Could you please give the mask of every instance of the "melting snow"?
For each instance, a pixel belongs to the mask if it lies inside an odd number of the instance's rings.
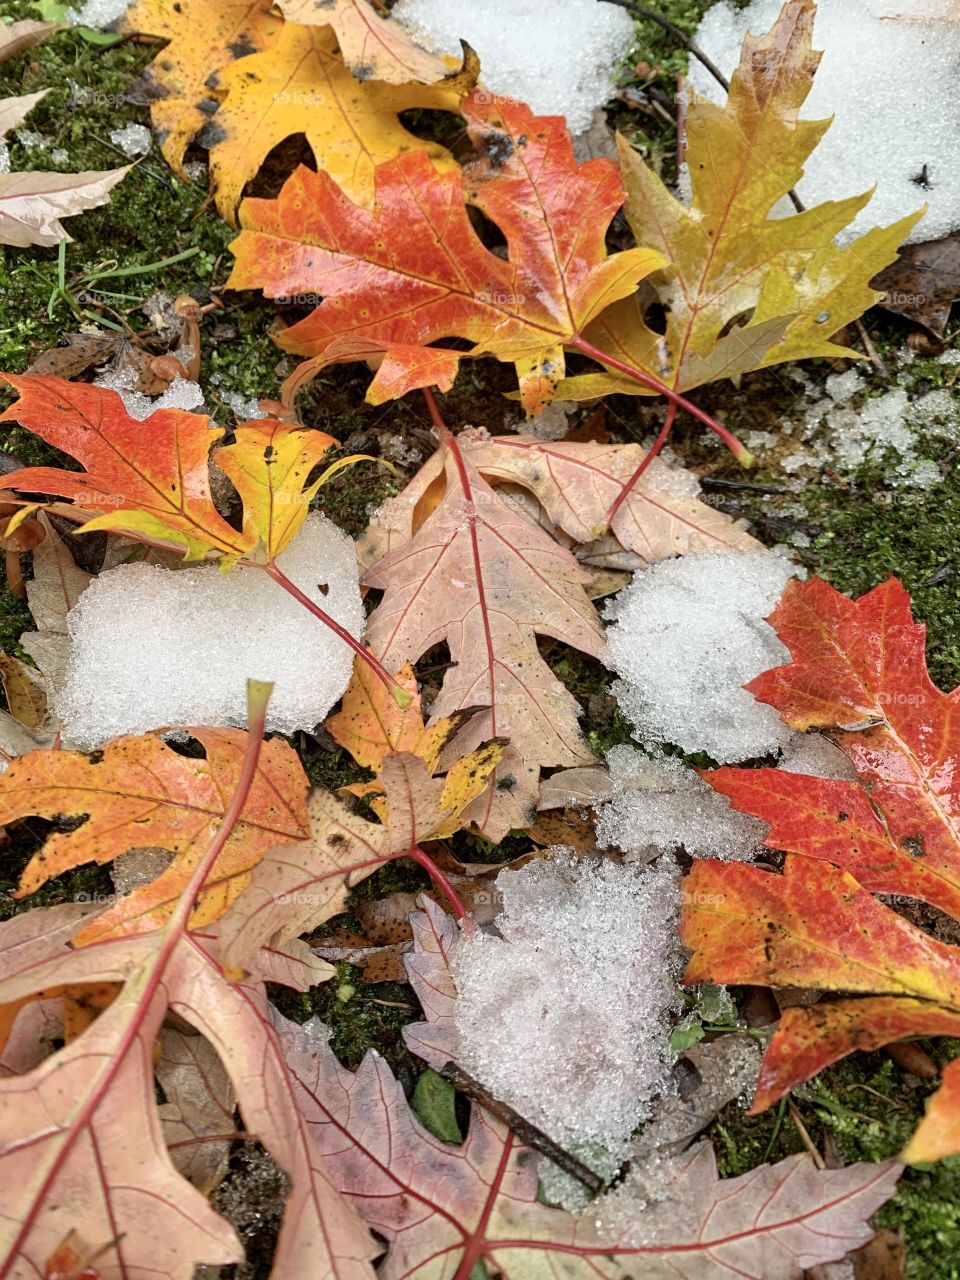
[[[789,656],[765,620],[796,568],[773,552],[715,553],[706,552],[663,562],[641,571],[607,606],[606,617],[612,621],[602,661],[620,677],[613,685],[614,694],[641,742],[649,744],[671,743],[688,752],[704,752],[722,764],[772,753],[788,743],[791,733],[771,707],[758,703],[741,687],[762,672],[787,660]]]
[[[810,94],[802,110],[803,119],[835,119],[807,164],[796,191],[808,206],[865,192],[877,184],[875,195],[841,240],[896,220],[928,204],[928,212],[912,233],[911,240],[933,240],[960,227],[960,96],[955,92],[960,63],[960,24],[946,16],[944,0],[818,0],[813,47],[825,51]],[[781,10],[782,0],[756,0],[743,10],[724,0],[706,13],[694,40],[728,78],[737,64],[744,34],[766,34]],[[694,57],[690,59],[689,83],[697,92],[719,103],[725,98],[722,88]]]
[[[349,647],[259,569],[238,567],[225,575],[214,565],[173,569],[135,563],[122,565],[96,576],[68,617],[71,647],[68,671],[55,711],[69,727],[69,737],[83,747],[94,747],[121,733],[139,733],[167,725],[246,725],[246,678],[275,681],[266,727],[273,731],[310,730],[325,717],[350,680],[353,654]],[[355,635],[362,636],[364,616],[360,598],[354,543],[323,517],[314,513],[279,559],[280,566],[301,590]]]
[[[593,859],[580,861],[559,849],[555,861],[538,860],[517,871],[505,870],[496,879],[503,907],[495,922],[500,937],[478,931],[462,940],[451,965],[458,993],[455,1011],[461,1065],[517,1111],[607,1177],[613,1173],[629,1151],[629,1136],[648,1115],[650,1099],[665,1086],[671,1061],[668,1017],[680,961],[676,936],[677,870],[668,858],[654,868]],[[546,1177],[551,1196],[578,1208],[579,1196],[557,1175]]]
[[[612,96],[617,68],[635,40],[630,15],[615,5],[594,0],[563,0],[562,12],[552,11],[539,0],[474,0],[467,6],[460,0],[400,0],[392,11],[425,46],[459,57],[461,37],[480,54],[482,83],[490,92],[525,101],[539,115],[565,115],[571,133],[578,134],[590,127],[594,111]]]

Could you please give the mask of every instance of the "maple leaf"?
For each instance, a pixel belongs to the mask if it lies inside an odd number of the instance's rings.
[[[155,735],[117,738],[92,756],[66,750],[38,750],[13,761],[0,777],[0,826],[30,815],[86,817],[86,821],[71,831],[54,831],[28,863],[21,876],[18,896],[28,895],[55,876],[90,861],[104,863],[133,848],[160,847],[176,855],[170,866],[156,879],[126,895],[77,936],[80,945],[102,938],[154,930],[168,917],[210,839],[223,821],[242,769],[247,735],[241,730],[198,728],[187,731],[205,748],[204,760],[181,755]],[[197,926],[217,919],[242,890],[254,865],[277,843],[307,839],[310,830],[306,807],[307,780],[294,750],[279,737],[264,746],[246,805],[202,891],[192,921]]]
[[[801,177],[804,164],[831,122],[798,120],[820,58],[810,47],[816,7],[813,0],[788,0],[772,30],[761,39],[748,35],[723,108],[691,92],[685,127],[687,168],[693,196],[689,208],[672,195],[658,176],[621,138],[619,146],[627,198],[625,214],[638,241],[662,253],[670,265],[649,280],[666,315],[666,333],[655,332],[643,320],[651,299],[617,301],[585,334],[594,348],[633,368],[642,368],[680,390],[791,360],[861,356],[830,338],[884,296],[869,283],[890,261],[924,209],[885,228],[874,228],[842,249],[833,239],[869,201],[873,191],[785,217],[769,215]],[[610,372],[567,379],[557,393],[565,398],[591,397],[612,392],[643,394],[635,380],[618,375],[612,361]]]
[[[261,954],[253,980],[230,984],[217,960],[215,936],[188,929],[193,902],[230,837],[256,773],[266,707],[265,689],[260,685],[240,778],[229,808],[165,926],[154,934],[97,943],[50,957],[39,912],[33,913],[39,954],[23,947],[0,980],[0,1003],[9,1004],[57,982],[122,982],[121,993],[83,1034],[24,1075],[0,1081],[0,1124],[8,1140],[0,1153],[3,1175],[0,1193],[0,1269],[16,1276],[43,1274],[44,1263],[71,1231],[106,1244],[96,1267],[103,1280],[149,1280],[159,1274],[189,1280],[196,1265],[241,1262],[243,1254],[233,1230],[176,1171],[162,1144],[152,1068],[152,1046],[168,1013],[185,1020],[212,1043],[231,1078],[247,1130],[257,1135],[292,1182],[276,1256],[277,1275],[300,1275],[314,1268],[347,1280],[373,1280],[369,1261],[377,1249],[355,1212],[335,1193],[317,1148],[298,1113],[295,1087],[270,1024],[264,981],[277,981],[303,989],[331,972],[300,944]],[[4,926],[22,934],[22,918]]]
[[[393,84],[416,82],[430,84],[446,76],[451,68],[452,59],[442,58],[421,48],[402,24],[381,16],[367,0],[329,0],[321,6],[314,0],[279,0],[279,8],[287,20],[309,26],[332,26],[342,59],[358,81],[376,80]]]
[[[747,688],[795,728],[826,732],[854,766],[857,778],[815,778],[777,769],[718,769],[703,776],[738,809],[771,823],[766,845],[789,853],[783,877],[742,865],[697,864],[687,881],[684,938],[694,951],[687,978],[859,992],[856,998],[827,1001],[786,1012],[764,1060],[754,1109],[765,1109],[796,1084],[854,1050],[874,1048],[913,1035],[957,1034],[960,1029],[960,949],[936,942],[870,895],[885,894],[921,899],[960,919],[960,845],[954,816],[959,802],[954,766],[958,724],[957,694],[944,694],[932,684],[924,660],[925,629],[913,622],[907,592],[893,579],[853,602],[823,582],[790,583],[770,620],[794,661],[761,675]],[[904,1156],[912,1160],[930,1159],[960,1150],[954,1082],[960,1069],[954,1062],[944,1074],[944,1083]]]
[[[110,171],[87,171],[73,174],[36,172],[0,173],[0,243],[18,247],[57,245],[72,238],[60,222],[61,218],[73,216],[108,202],[110,190],[128,174],[130,165]]]
[[[46,493],[74,499],[86,509],[103,513],[83,523],[85,532],[103,529],[182,550],[187,561],[216,555],[228,565],[241,558],[272,562],[300,527],[318,487],[339,467],[355,459],[343,459],[306,487],[310,471],[336,441],[324,433],[264,418],[236,427],[236,443],[213,451],[212,458],[233,481],[244,502],[244,528],[238,532],[219,515],[211,496],[208,466],[213,446],[223,437],[223,430],[211,429],[207,416],[178,409],[157,409],[144,423],[130,416],[117,392],[50,376],[25,375],[5,378],[22,396],[0,416],[0,421],[16,421],[55,447],[77,458],[87,470],[79,472],[49,467],[26,467],[0,479],[0,488]]]
[[[607,256],[605,234],[625,195],[615,165],[601,158],[578,167],[562,118],[537,118],[520,102],[474,94],[460,105],[470,134],[485,157],[464,172],[440,173],[421,148],[379,165],[374,175],[375,201],[372,211],[351,203],[329,174],[298,168],[275,200],[245,200],[241,210],[241,233],[232,247],[236,260],[229,284],[235,288],[260,288],[271,297],[308,293],[325,295],[320,307],[278,338],[285,350],[318,357],[344,338],[378,343],[387,354],[366,396],[372,404],[433,383],[449,389],[462,353],[429,345],[442,338],[463,337],[475,343],[471,355],[486,353],[516,364],[524,407],[533,415],[549,400],[564,371],[564,352],[609,303],[633,293],[639,280],[665,262],[658,252],[637,248]],[[507,239],[507,261],[485,249],[469,220],[467,201],[497,224]]]
[[[387,1280],[403,1276],[425,1280],[468,1275],[479,1266],[501,1275],[562,1275],[573,1280],[624,1280],[636,1274],[718,1280],[731,1274],[773,1280],[799,1277],[802,1267],[842,1256],[870,1237],[866,1219],[892,1192],[899,1170],[892,1164],[817,1172],[805,1155],[726,1181],[718,1181],[711,1149],[705,1145],[688,1152],[671,1167],[666,1201],[645,1215],[638,1206],[630,1225],[603,1231],[596,1226],[607,1206],[601,1197],[580,1217],[538,1203],[536,1160],[501,1123],[474,1106],[466,1140],[459,1146],[436,1139],[413,1116],[401,1088],[382,1058],[368,1054],[355,1075],[340,1066],[329,1047],[327,1029],[315,1021],[299,1027],[274,1016],[298,1090],[303,1119],[323,1151],[336,1186],[389,1246],[377,1272]],[[447,962],[457,938],[452,920],[428,903],[428,914],[414,916],[417,950],[410,973],[432,1019],[449,1017],[451,984]],[[642,1236],[644,1244],[630,1243],[632,1231]]]
[[[420,847],[423,842],[444,838],[466,825],[472,803],[486,789],[503,751],[497,743],[487,743],[470,753],[458,756],[446,776],[436,776],[438,742],[421,722],[420,755],[408,750],[389,750],[381,755],[376,783],[361,785],[360,794],[374,793],[370,804],[380,821],[374,823],[352,810],[343,800],[318,787],[310,794],[308,805],[313,835],[307,844],[279,845],[269,852],[221,925],[222,955],[229,972],[243,972],[259,946],[271,939],[283,941],[314,929],[344,909],[350,890],[386,862],[406,855],[423,864],[455,900],[449,881]]]

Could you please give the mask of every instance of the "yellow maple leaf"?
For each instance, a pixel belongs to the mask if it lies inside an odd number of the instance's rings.
[[[859,357],[859,353],[833,342],[831,337],[883,296],[869,285],[874,275],[889,263],[923,210],[840,247],[835,238],[871,199],[872,192],[821,205],[785,218],[770,213],[801,177],[804,163],[831,123],[800,120],[797,116],[810,90],[820,56],[812,48],[814,0],[789,0],[771,31],[761,39],[748,35],[723,108],[691,93],[686,130],[686,158],[692,194],[690,207],[679,201],[621,138],[620,144],[628,220],[639,244],[661,251],[670,265],[649,278],[666,315],[666,331],[656,333],[644,320],[651,299],[627,298],[609,307],[585,333],[593,347],[627,365],[642,368],[679,390],[787,361],[817,357]],[[608,362],[608,372],[566,379],[557,389],[558,398],[585,398],[611,393],[650,394]]]

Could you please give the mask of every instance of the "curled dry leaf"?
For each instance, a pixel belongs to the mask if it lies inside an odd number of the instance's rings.
[[[748,688],[796,729],[827,731],[856,769],[857,781],[810,777],[783,770],[723,768],[704,775],[738,809],[770,823],[766,845],[789,853],[783,876],[743,864],[698,862],[688,878],[684,915],[684,939],[693,952],[688,979],[854,992],[856,996],[787,1009],[764,1059],[754,1110],[767,1108],[795,1085],[847,1054],[916,1035],[957,1034],[960,1029],[960,948],[937,941],[872,896],[876,893],[923,900],[960,919],[960,847],[953,818],[958,803],[955,764],[959,700],[933,686],[924,663],[925,628],[913,622],[907,592],[893,579],[853,602],[820,580],[789,584],[770,620],[794,660],[757,678]],[[904,1155],[909,1160],[929,1160],[960,1151],[960,1061],[945,1070],[942,1084]]]
[[[27,19],[7,24],[0,21],[0,63],[40,43],[54,32],[63,28],[65,24],[54,21],[40,21]]]

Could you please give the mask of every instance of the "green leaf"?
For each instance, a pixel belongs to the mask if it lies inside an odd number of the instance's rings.
[[[411,1100],[412,1109],[423,1125],[436,1137],[444,1141],[459,1144],[463,1139],[456,1116],[456,1092],[454,1086],[431,1068],[427,1068],[418,1081]]]

